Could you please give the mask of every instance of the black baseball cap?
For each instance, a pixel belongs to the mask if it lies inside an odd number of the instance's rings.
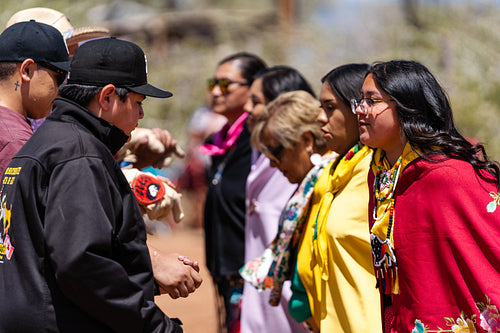
[[[61,33],[55,28],[49,25],[32,20],[30,21],[20,22],[12,25],[3,31],[0,35],[0,62],[22,62],[29,58],[38,63],[48,63],[65,72],[68,72],[70,65],[67,46]]]
[[[68,84],[76,84],[96,86],[100,87],[109,84],[140,94],[153,97],[164,98],[171,97],[172,93],[154,86],[147,83],[147,60],[141,48],[134,43],[118,39],[112,37],[92,40],[81,45],[76,51],[73,57],[69,73]]]

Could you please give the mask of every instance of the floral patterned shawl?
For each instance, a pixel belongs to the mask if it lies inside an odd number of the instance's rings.
[[[328,153],[323,156],[320,164],[313,167],[308,173],[301,183],[297,190],[293,195],[282,212],[280,218],[277,236],[264,252],[263,255],[245,264],[240,270],[240,275],[257,289],[262,290],[272,288],[269,303],[274,306],[278,306],[281,296],[281,292],[284,281],[290,279],[293,272],[293,261],[292,253],[297,244],[303,224],[307,219],[307,214],[310,198],[316,183],[324,168],[338,156],[334,153]]]

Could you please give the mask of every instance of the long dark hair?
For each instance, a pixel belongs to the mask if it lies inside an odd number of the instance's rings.
[[[448,157],[458,158],[470,163],[476,170],[483,169],[488,170],[496,179],[497,187],[500,187],[500,169],[497,162],[489,160],[482,144],[472,144],[463,137],[454,126],[452,111],[448,98],[436,79],[424,65],[414,61],[399,60],[375,64],[370,70],[377,85],[394,99],[402,130],[412,147],[419,147],[424,153],[424,159],[430,154],[438,152]]]
[[[260,71],[254,76],[254,80],[262,77],[262,92],[267,102],[273,101],[276,97],[282,93],[290,91],[303,90],[309,93],[315,98],[315,95],[313,90],[307,81],[296,69],[286,66],[273,66]]]
[[[283,93],[295,91],[307,91],[314,99],[315,97],[313,90],[309,84],[299,72],[293,68],[286,66],[274,66],[261,70],[254,76],[254,80],[261,78],[262,80],[262,92],[266,100],[266,104],[270,103]],[[253,146],[258,148],[260,144],[260,130],[256,130],[257,128],[261,128],[269,115],[267,109],[260,115],[260,119],[252,132],[251,142]]]
[[[328,82],[329,85],[333,90],[342,100],[347,106],[350,106],[350,101],[354,98],[359,98],[361,88],[365,78],[371,66],[369,64],[359,63],[355,64],[347,64],[335,68],[325,75],[321,80],[322,83]]]
[[[238,60],[239,61],[238,68],[239,66],[241,76],[247,81],[249,86],[251,85],[254,79],[254,75],[267,67],[266,63],[259,57],[251,53],[245,52],[239,52],[226,57],[218,63],[218,66],[230,62]]]

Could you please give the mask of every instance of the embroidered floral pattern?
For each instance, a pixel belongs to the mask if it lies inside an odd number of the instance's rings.
[[[492,305],[488,296],[486,294],[486,303],[475,303],[480,313],[480,319],[479,323],[476,320],[476,315],[474,314],[468,319],[462,311],[461,316],[456,319],[452,318],[444,318],[449,329],[445,329],[438,327],[434,330],[429,329],[420,319],[416,319],[411,333],[447,332],[460,333],[473,333],[477,332],[475,325],[479,324],[481,328],[490,333],[500,332],[500,313],[496,305]]]
[[[456,321],[456,324],[452,325],[452,332],[457,333],[477,332],[474,326],[474,322],[470,319],[466,319],[462,317],[458,317]]]
[[[482,311],[480,317],[481,323],[481,327],[489,332],[500,332],[500,315],[497,307],[493,305],[493,306],[489,305],[486,310]]]
[[[486,206],[487,212],[492,213],[496,210],[497,206],[500,205],[500,194],[494,192],[490,192],[489,194],[493,199],[489,204],[488,202],[487,208]]]
[[[488,296],[486,296],[486,303],[478,303],[476,304],[480,312],[480,326],[484,329],[489,333],[500,332],[500,314],[498,309],[496,305],[490,305],[491,302]]]
[[[423,324],[419,319],[415,320],[415,325],[411,333],[423,333],[425,332],[425,328]]]
[[[290,220],[295,220],[297,217],[297,213],[299,210],[299,206],[298,208],[297,204],[293,204],[295,205],[290,206],[288,211],[287,211],[285,215],[285,219]]]
[[[462,316],[457,318],[456,320],[452,318],[445,318],[446,324],[451,329],[444,329],[439,327],[435,330],[431,330],[426,326],[419,320],[415,320],[415,325],[411,332],[412,333],[426,333],[435,332],[439,333],[443,332],[464,333],[475,333],[477,332],[474,325],[475,322],[474,319],[465,318],[462,313]]]

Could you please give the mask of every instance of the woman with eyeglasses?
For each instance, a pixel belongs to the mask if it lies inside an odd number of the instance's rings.
[[[261,255],[274,238],[278,230],[279,217],[283,208],[297,187],[297,184],[290,183],[284,175],[277,169],[270,166],[269,159],[253,147],[252,167],[247,179],[246,192],[246,202],[247,206],[245,232],[245,263]],[[243,276],[246,280],[244,286],[241,307],[241,333],[263,332],[286,333],[294,332],[299,333],[308,331],[288,315],[288,303],[291,295],[290,284],[285,284],[283,292],[283,296],[277,306],[270,306],[269,301],[270,291],[260,291],[251,284],[257,283],[255,271],[243,268]],[[309,84],[296,69],[286,66],[274,66],[260,71],[255,77],[250,89],[250,97],[245,105],[245,109],[249,114],[247,122],[250,131],[252,132],[266,106],[280,94],[289,91],[304,90],[315,96]]]
[[[324,174],[326,185],[321,199],[316,209],[312,209],[309,223],[305,228],[303,238],[298,254],[298,274],[306,289],[315,327],[314,332],[381,332],[381,325],[379,295],[374,287],[376,282],[371,257],[368,217],[368,204],[369,194],[367,180],[372,153],[371,149],[359,142],[359,133],[357,119],[350,106],[350,100],[358,96],[365,76],[370,66],[366,64],[346,64],[332,70],[323,77],[320,95],[321,108],[318,118],[324,138],[329,149],[338,153],[339,157],[326,168]]]
[[[281,94],[266,107],[252,134],[252,141],[269,160],[271,166],[276,168],[293,184],[300,184],[286,204],[280,215],[277,233],[270,245],[264,250],[263,254],[245,265],[241,272],[243,276],[250,276],[253,285],[261,290],[270,289],[269,304],[277,306],[283,297],[289,298],[288,287],[284,287],[284,281],[296,279],[296,256],[302,232],[309,222],[310,212],[316,210],[326,187],[326,178],[322,177],[326,166],[337,156],[328,149],[317,119],[320,110],[318,101],[310,94],[304,91],[294,91]],[[297,322],[309,324],[311,315],[305,291],[300,283],[294,283],[298,288],[292,288],[293,295],[289,302],[288,311]]]
[[[213,79],[209,80],[208,85],[211,95],[213,111],[224,116],[227,120],[226,125],[208,140],[206,144],[200,147],[201,152],[211,155],[211,165],[208,171],[208,187],[204,215],[204,224],[206,243],[206,263],[214,282],[218,299],[219,317],[219,332],[239,332],[240,300],[244,284],[237,270],[244,264],[245,222],[245,186],[251,163],[250,134],[246,125],[247,114],[243,107],[250,95],[249,89],[255,74],[266,67],[265,63],[257,56],[247,53],[238,53],[225,58],[219,62]]]
[[[377,285],[381,295],[385,332],[497,332],[500,328],[500,245],[499,172],[498,164],[489,160],[482,145],[469,143],[457,130],[454,124],[450,104],[441,86],[425,66],[413,61],[391,61],[377,64],[370,69],[362,87],[362,99],[352,101],[358,116],[361,142],[375,149],[371,165],[370,182],[373,186],[370,204],[371,240],[374,266],[378,280]]]

